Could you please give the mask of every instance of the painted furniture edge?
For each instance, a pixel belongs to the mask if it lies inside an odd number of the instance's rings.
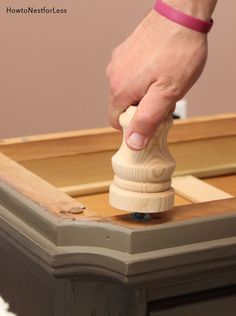
[[[220,238],[226,238],[236,235],[236,227],[235,223],[236,219],[235,209],[236,205],[236,198],[222,200],[215,202],[209,202],[205,205],[210,209],[219,208],[228,210],[229,214],[217,216],[206,216],[183,221],[184,220],[159,225],[164,219],[160,217],[153,224],[146,227],[143,225],[135,227],[130,226],[130,219],[128,214],[123,216],[105,218],[97,215],[89,210],[83,210],[81,204],[57,189],[39,177],[2,154],[0,154],[0,187],[1,205],[7,209],[12,216],[16,216],[53,243],[58,246],[70,246],[75,245],[94,246],[98,246],[125,252],[130,253],[136,253],[181,245],[188,243],[193,243]],[[203,203],[178,207],[168,212],[167,216],[171,216],[171,212],[178,212],[179,208],[189,211],[197,208],[201,209],[204,205]],[[201,228],[205,228],[200,235],[196,232]],[[7,212],[2,212],[2,217],[6,216]],[[143,235],[146,242],[142,242]],[[172,235],[174,229],[176,236]],[[211,229],[206,228],[211,224]],[[171,238],[168,236],[171,231]],[[97,232],[95,237],[93,232]]]
[[[179,221],[158,225],[162,222],[163,218],[156,219],[154,224],[145,226],[133,227],[129,225],[130,219],[129,214],[122,215],[114,217],[88,216],[81,214],[71,214],[71,202],[75,210],[78,203],[66,195],[63,202],[64,195],[61,191],[58,197],[57,193],[57,189],[30,172],[15,163],[10,161],[10,167],[14,169],[15,165],[20,178],[14,181],[15,174],[6,174],[10,178],[5,179],[3,174],[0,183],[0,194],[1,200],[0,204],[8,210],[10,214],[16,216],[53,243],[58,246],[84,245],[89,246],[100,246],[131,253],[147,251],[190,243],[232,236],[236,233],[236,215],[235,211],[236,205],[236,198],[183,206],[175,208],[163,216],[171,216],[172,211],[178,212],[178,209],[187,210],[199,208],[199,211],[205,204],[210,210],[218,207],[228,209],[229,214],[217,216],[208,216]],[[144,234],[146,242],[145,245],[138,239],[139,234]],[[50,193],[44,201],[44,194],[48,189]],[[197,233],[201,226],[202,230],[206,226],[201,235]],[[26,191],[30,185],[32,191]],[[6,216],[7,212],[2,212],[2,216]],[[54,188],[57,195],[53,196]],[[20,180],[20,186],[15,182]],[[176,236],[172,236],[175,229]],[[211,229],[207,228],[210,224],[211,222]],[[97,233],[94,237],[93,230]],[[171,238],[168,236],[171,230]],[[10,160],[6,158],[7,163]],[[186,233],[188,238],[184,237]]]
[[[166,277],[173,278],[188,274],[203,273],[210,268],[216,267],[221,269],[235,266],[236,258],[236,237],[233,231],[227,236],[220,235],[215,239],[191,242],[188,237],[188,243],[180,245],[171,245],[167,248],[153,250],[147,249],[129,249],[127,242],[139,245],[145,237],[148,243],[153,238],[152,231],[158,239],[158,231],[153,227],[150,232],[146,228],[134,229],[116,226],[111,223],[73,223],[72,219],[62,223],[50,215],[45,217],[45,210],[36,205],[21,197],[19,201],[15,195],[11,199],[14,203],[14,210],[17,203],[20,213],[30,208],[31,212],[30,219],[20,217],[15,214],[12,208],[6,203],[0,207],[0,220],[1,234],[33,260],[58,277],[82,275],[91,275],[110,278],[130,284],[140,283]],[[73,242],[66,244],[58,244],[49,237],[61,235],[62,240],[66,240],[73,225],[77,227],[76,234],[78,241],[86,230],[88,237],[91,233],[91,238],[95,240],[94,243],[84,245],[81,239],[81,245],[77,245]],[[217,230],[226,228],[230,223],[235,227],[235,216],[221,216],[208,223],[205,218],[206,229],[212,230],[212,223],[218,220]],[[108,233],[115,241],[115,245],[123,245],[123,249],[114,248],[104,245]],[[37,213],[37,222],[40,222],[41,228],[36,229],[29,220],[36,220],[35,213]],[[190,228],[192,223],[182,223],[183,225],[180,229]],[[175,234],[173,224],[169,228],[169,234]],[[47,226],[47,234],[41,232]],[[99,237],[103,236],[103,240],[96,241]],[[117,228],[113,237],[111,232]],[[150,234],[148,239],[146,233]],[[5,190],[1,189],[1,194]]]
[[[209,268],[213,274],[216,268],[216,273],[230,268],[235,269],[236,257],[236,238],[232,237],[206,242],[199,243],[136,254],[130,254],[100,247],[70,246],[57,247],[41,235],[29,228],[23,227],[25,223],[9,223],[1,220],[1,235],[10,242],[28,257],[42,267],[57,277],[74,277],[90,275],[97,277],[112,279],[131,285],[140,284],[168,278],[170,282],[181,277],[201,275],[208,276]]]

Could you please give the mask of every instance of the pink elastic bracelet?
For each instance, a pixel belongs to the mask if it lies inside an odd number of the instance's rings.
[[[165,3],[160,0],[157,0],[154,6],[154,9],[161,15],[167,18],[168,19],[173,21],[181,25],[199,32],[204,33],[208,33],[211,29],[214,23],[212,19],[209,21],[204,21],[189,15],[177,10],[169,5]]]

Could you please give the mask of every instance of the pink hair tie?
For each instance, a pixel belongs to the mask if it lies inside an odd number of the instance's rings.
[[[157,0],[154,6],[154,9],[161,15],[167,18],[168,19],[173,21],[181,25],[199,32],[204,33],[208,33],[211,29],[214,23],[212,19],[209,21],[204,21],[197,18],[191,16],[175,9],[169,5],[160,0]]]

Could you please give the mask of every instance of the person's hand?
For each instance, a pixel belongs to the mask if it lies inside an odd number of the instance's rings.
[[[111,125],[120,130],[119,115],[130,105],[139,103],[138,108],[126,132],[126,143],[129,148],[133,150],[140,150],[144,147],[155,132],[158,125],[166,116],[174,111],[176,102],[182,98],[199,77],[204,67],[207,56],[207,35],[189,29],[175,23],[159,15],[153,9],[145,18],[131,35],[119,46],[114,50],[111,61],[107,68],[107,74],[110,86],[109,115]]]

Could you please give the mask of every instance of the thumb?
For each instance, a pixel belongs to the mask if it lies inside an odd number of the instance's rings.
[[[163,120],[166,116],[174,110],[175,106],[175,101],[168,97],[162,93],[158,93],[157,89],[153,88],[154,89],[150,88],[139,104],[134,116],[131,121],[127,129],[125,137],[127,146],[132,150],[142,150],[151,138],[155,133],[158,126]]]

